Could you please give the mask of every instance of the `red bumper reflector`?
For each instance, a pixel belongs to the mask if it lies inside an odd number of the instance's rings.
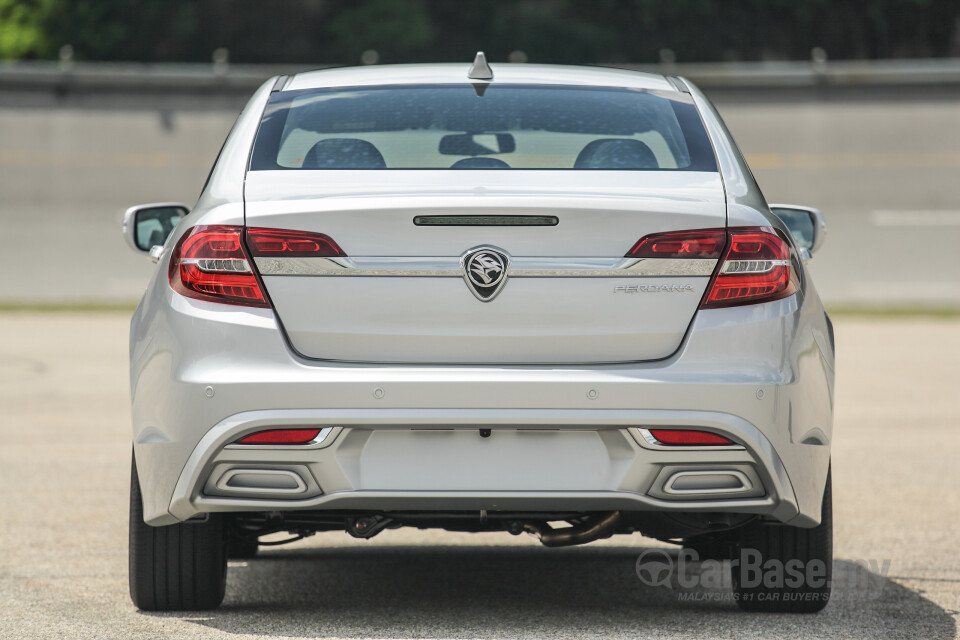
[[[735,444],[734,442],[724,437],[714,433],[694,430],[650,429],[649,431],[660,444],[674,446],[726,446]]]
[[[294,445],[307,444],[314,440],[322,430],[318,428],[311,428],[309,429],[279,429],[260,431],[246,436],[236,441],[237,444],[257,444],[280,445]]]

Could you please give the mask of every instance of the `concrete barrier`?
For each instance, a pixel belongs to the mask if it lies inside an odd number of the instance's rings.
[[[28,61],[0,64],[0,90],[48,90],[57,92],[148,91],[200,91],[209,93],[248,94],[252,89],[271,76],[337,66],[329,64],[303,65],[253,64],[165,64]],[[933,86],[960,85],[960,58],[867,61],[783,61],[771,62],[638,64],[618,63],[600,65],[687,77],[704,89],[756,89],[783,88]]]

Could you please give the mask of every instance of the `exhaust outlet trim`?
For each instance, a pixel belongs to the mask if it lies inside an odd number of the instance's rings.
[[[219,479],[216,484],[217,489],[225,492],[275,494],[300,494],[306,491],[307,487],[302,478],[296,473],[288,470],[267,469],[234,468],[225,472]]]
[[[753,484],[745,474],[737,470],[700,470],[696,471],[681,471],[674,474],[668,479],[663,488],[664,493],[675,495],[706,494],[730,494],[748,492],[753,489]]]

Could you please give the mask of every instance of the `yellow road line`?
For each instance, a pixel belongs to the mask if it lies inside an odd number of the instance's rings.
[[[881,152],[877,153],[855,152],[829,152],[827,153],[792,153],[788,154],[768,153],[759,153],[745,154],[748,163],[754,170],[785,169],[867,169],[960,167],[960,152]]]
[[[215,156],[211,154],[199,154],[156,152],[120,152],[114,153],[90,151],[52,151],[17,149],[0,149],[0,165],[6,166],[53,167],[63,166],[72,167],[94,167],[111,168],[124,167],[145,168],[196,167],[209,168],[212,164]]]

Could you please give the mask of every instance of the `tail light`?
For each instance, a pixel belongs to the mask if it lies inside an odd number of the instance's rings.
[[[725,446],[734,445],[734,442],[723,436],[711,432],[695,430],[679,429],[649,429],[649,433],[655,438],[658,444],[670,446]]]
[[[651,234],[641,238],[625,256],[636,258],[671,258],[716,259],[720,257],[726,241],[726,232],[722,229],[703,229],[696,230]]]
[[[270,257],[283,258],[306,257],[337,257],[346,255],[332,238],[324,234],[300,231],[264,228],[249,228],[247,232],[247,242],[253,257]]]
[[[736,227],[728,229],[727,247],[720,267],[711,283],[709,291],[700,308],[713,308],[765,302],[780,299],[795,293],[798,287],[797,277],[791,263],[791,253],[789,245],[770,227]]]
[[[711,282],[700,308],[716,308],[771,301],[792,295],[798,288],[797,276],[793,267],[790,246],[771,227],[733,227],[726,229],[704,229],[650,234],[640,239],[625,256],[633,258],[712,259],[722,258],[721,263]]]
[[[185,296],[202,300],[238,305],[260,307],[270,306],[263,292],[250,257],[294,258],[299,257],[335,257],[346,255],[331,237],[322,234],[290,230],[259,228],[246,229],[240,226],[197,226],[188,231],[175,247],[170,261],[169,280],[174,290]]]
[[[181,238],[172,253],[169,269],[169,280],[173,289],[184,296],[196,299],[229,304],[259,307],[270,307],[254,272],[243,243],[243,226],[194,226]]]

